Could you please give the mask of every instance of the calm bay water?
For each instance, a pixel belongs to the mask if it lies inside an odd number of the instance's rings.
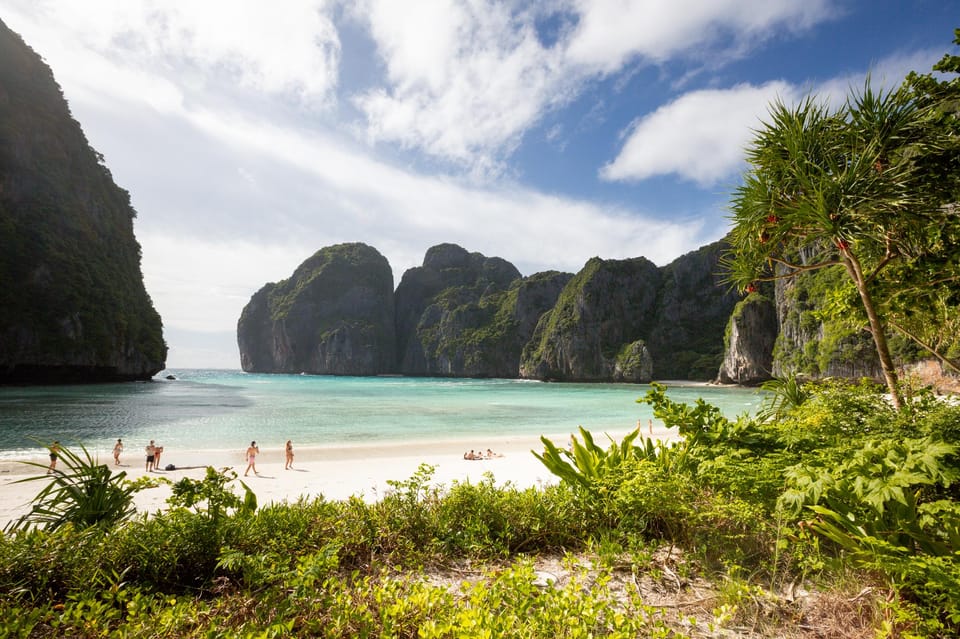
[[[262,447],[281,447],[288,438],[300,446],[471,438],[475,436],[562,434],[582,426],[594,432],[627,430],[654,417],[649,406],[635,402],[649,390],[647,385],[542,383],[530,381],[383,377],[343,377],[248,374],[236,371],[166,370],[152,382],[60,387],[0,388],[0,459],[21,459],[43,453],[42,445],[57,439],[69,447],[81,443],[92,451],[108,451],[119,436],[129,447],[140,448],[151,438],[172,449],[234,449],[256,439]],[[756,410],[761,398],[754,390],[667,383],[671,399],[691,403],[701,396],[731,417]],[[169,373],[178,379],[164,380]]]

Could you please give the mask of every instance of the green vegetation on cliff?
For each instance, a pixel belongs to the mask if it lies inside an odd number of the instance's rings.
[[[127,192],[116,185],[101,156],[90,147],[78,123],[74,121],[48,66],[0,21],[0,163],[0,378],[0,382],[93,381],[149,378],[164,367],[166,351],[160,318],[145,290],[140,269],[140,248],[132,233],[135,214]]]

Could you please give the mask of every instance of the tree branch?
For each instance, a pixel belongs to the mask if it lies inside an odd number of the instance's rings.
[[[949,359],[937,351],[935,347],[926,343],[921,339],[905,328],[893,321],[888,319],[888,325],[892,327],[896,330],[916,343],[931,354],[943,364],[960,374],[960,366]]]
[[[844,264],[841,260],[831,260],[809,265],[802,265],[794,264],[783,259],[779,258],[770,257],[769,260],[793,270],[793,271],[785,276],[791,276],[796,273],[800,272],[816,270],[829,266]]]

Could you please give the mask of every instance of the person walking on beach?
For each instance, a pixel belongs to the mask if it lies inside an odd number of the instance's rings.
[[[145,447],[146,455],[146,471],[152,471],[154,467],[155,461],[155,449],[154,440],[150,440],[149,444]]]
[[[291,440],[287,440],[286,444],[285,449],[286,460],[285,469],[291,469],[294,459],[294,455],[293,448]]]
[[[48,474],[54,473],[60,450],[59,440],[55,440],[49,449],[49,456],[50,462],[47,473]]]
[[[120,465],[119,457],[121,452],[122,452],[123,448],[122,440],[119,437],[113,449],[113,457],[115,461],[115,465]]]
[[[248,464],[243,476],[247,476],[251,468],[256,476],[258,474],[255,467],[255,461],[256,457],[259,452],[259,448],[257,446],[255,441],[252,441],[246,452]]]

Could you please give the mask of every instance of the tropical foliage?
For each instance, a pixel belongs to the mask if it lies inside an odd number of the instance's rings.
[[[133,495],[141,487],[140,483],[128,481],[125,472],[114,474],[109,466],[98,463],[85,448],[81,446],[81,452],[77,453],[65,448],[58,451],[61,468],[48,475],[31,476],[18,482],[47,482],[34,499],[30,512],[25,515],[13,524],[12,529],[24,529],[32,527],[41,527],[53,530],[69,524],[77,528],[99,525],[112,525],[130,518],[134,514]],[[42,464],[27,463],[42,469],[48,468]]]
[[[958,148],[955,131],[944,125],[944,111],[956,112],[956,106],[944,105],[950,94],[925,100],[917,84],[885,92],[874,90],[868,82],[860,92],[852,94],[841,108],[832,108],[812,97],[792,106],[779,102],[771,107],[769,118],[746,151],[750,170],[733,197],[731,247],[725,259],[730,281],[742,290],[754,290],[760,281],[793,278],[804,272],[840,266],[853,286],[856,302],[835,310],[858,319],[873,340],[888,389],[896,406],[902,404],[887,335],[896,326],[925,348],[935,348],[936,341],[903,328],[911,309],[924,309],[925,318],[957,303],[952,294],[960,278],[960,213],[950,204],[957,193],[954,180],[939,180],[930,169],[930,158],[941,158]],[[914,303],[923,298],[923,307]]]
[[[915,389],[907,411],[892,410],[878,385],[835,382],[804,386],[808,396],[768,422],[745,415],[732,420],[707,403],[678,404],[660,384],[640,400],[652,406],[657,419],[683,436],[674,443],[655,442],[636,431],[602,444],[582,428],[566,450],[546,440],[539,458],[561,481],[538,488],[497,487],[491,475],[476,483],[434,484],[434,467],[424,465],[409,479],[393,481],[378,502],[313,500],[256,507],[251,494],[232,474],[208,469],[201,479],[176,482],[165,511],[84,527],[70,523],[16,528],[0,536],[0,611],[6,636],[250,637],[259,636],[402,636],[449,637],[467,635],[546,637],[712,637],[753,632],[755,636],[790,636],[798,624],[847,633],[851,621],[833,609],[810,609],[814,601],[855,608],[859,636],[952,636],[960,631],[960,571],[957,564],[960,409]],[[679,607],[659,605],[668,594]]]

